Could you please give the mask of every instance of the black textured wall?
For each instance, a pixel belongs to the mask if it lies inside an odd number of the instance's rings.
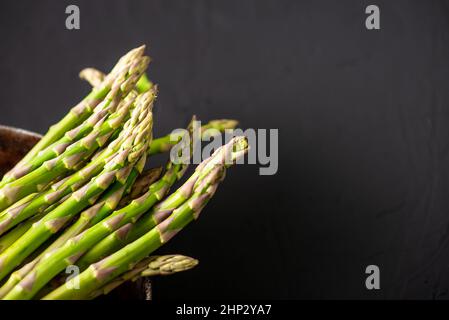
[[[372,2],[358,1],[2,1],[0,7],[0,123],[42,132],[58,119],[88,91],[88,86],[77,79],[78,70],[89,65],[108,70],[117,58],[132,47],[146,43],[154,60],[149,74],[161,87],[157,105],[155,131],[159,135],[186,124],[193,112],[204,120],[221,117],[237,117],[244,128],[280,128],[279,171],[276,176],[259,176],[257,166],[239,166],[229,171],[227,179],[198,221],[160,251],[184,253],[199,258],[201,265],[193,271],[156,281],[154,298],[448,298],[449,277],[449,5],[443,1],[373,1],[381,8],[381,31],[368,31],[365,27],[365,7]],[[65,29],[65,6],[76,3],[81,9],[81,30],[72,32]],[[381,290],[374,292],[365,289],[365,266],[377,264],[381,272]]]

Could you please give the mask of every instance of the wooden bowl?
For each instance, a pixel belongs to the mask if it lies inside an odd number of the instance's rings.
[[[0,125],[0,178],[17,163],[40,139],[41,135],[21,129]],[[151,283],[150,279],[142,279],[135,282],[127,282],[106,296],[99,299],[127,299],[150,300],[152,296]]]

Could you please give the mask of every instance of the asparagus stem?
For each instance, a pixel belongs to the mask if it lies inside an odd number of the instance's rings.
[[[213,120],[209,122],[201,127],[201,133],[203,138],[205,138],[208,129],[215,129],[219,131],[219,132],[223,132],[228,129],[230,130],[236,128],[238,124],[238,121],[230,119],[220,119],[216,120]],[[151,146],[149,150],[149,155],[152,155],[169,151],[171,148],[179,142],[179,140],[171,140],[170,134],[153,140]]]
[[[71,262],[70,257],[80,256],[79,252],[83,252],[93,245],[97,239],[100,239],[129,221],[134,221],[142,214],[163,198],[173,183],[177,181],[182,176],[186,169],[186,165],[182,164],[174,164],[169,161],[165,174],[159,181],[152,184],[149,188],[148,192],[137,199],[132,201],[128,206],[116,211],[109,217],[85,231],[77,237],[66,242],[59,250],[49,251],[47,257],[38,261],[30,267],[26,266],[25,271],[19,270],[7,283],[7,288],[4,289],[5,294],[11,290],[11,285],[14,285],[24,278],[25,275],[37,264],[38,267],[44,264],[44,268],[52,268],[53,273],[49,272],[45,273],[39,287],[35,283],[33,293],[30,292],[30,295],[34,294],[54,276],[65,267],[68,261]],[[180,193],[185,189],[189,190],[190,187],[185,187],[178,192]],[[62,260],[58,256],[66,256]],[[52,262],[57,265],[52,267]]]
[[[83,255],[77,263],[78,267],[83,270],[92,263],[96,262],[121,248],[125,245],[137,239],[145,234],[162,221],[176,208],[186,201],[193,193],[202,194],[221,177],[221,169],[226,167],[235,162],[237,158],[243,155],[247,148],[245,140],[241,144],[240,140],[235,139],[226,146],[219,149],[207,160],[200,165],[195,172],[182,187],[162,202],[146,213],[135,223],[128,223],[98,242],[89,250]],[[236,147],[235,152],[231,154],[231,163],[224,163],[226,155],[230,147]]]
[[[89,205],[95,202],[100,195],[117,179],[119,181],[125,181],[128,177],[132,169],[141,157],[144,157],[148,146],[147,136],[151,137],[152,119],[150,104],[152,101],[152,95],[144,93],[138,102],[138,106],[132,113],[137,116],[129,120],[131,121],[137,118],[140,122],[135,128],[127,143],[122,144],[121,150],[105,167],[102,173],[82,188],[74,193],[65,201],[37,223],[11,246],[0,255],[0,279],[4,278],[9,272],[19,264],[31,253],[53,234],[59,231],[62,226],[70,219]]]
[[[94,68],[85,68],[79,73],[79,77],[83,80],[87,81],[91,86],[95,87],[99,85],[104,79],[106,75],[102,72]],[[149,90],[153,85],[153,83],[149,80],[145,74],[143,74],[139,80],[136,85],[136,88],[139,93],[142,93]]]
[[[132,60],[142,56],[146,46],[142,46],[132,50],[123,56],[114,67],[108,76],[104,78],[103,82],[100,85],[93,88],[90,94],[85,97],[79,104],[72,108],[68,114],[59,122],[51,127],[41,140],[36,144],[22,160],[19,165],[26,163],[35,157],[42,150],[62,137],[67,132],[76,127],[91,115],[92,111],[95,107],[109,92],[115,79],[114,78],[121,68]]]
[[[109,217],[98,223],[77,236],[67,241],[65,245],[43,257],[34,268],[32,272],[27,272],[27,276],[17,285],[13,288],[17,288],[27,281],[28,276],[34,277],[35,281],[32,286],[27,286],[32,290],[28,291],[23,291],[19,289],[26,297],[31,297],[43,287],[50,280],[67,266],[76,262],[82,253],[94,244],[97,240],[102,238],[128,221],[135,219],[155,203],[161,200],[169,186],[176,181],[176,175],[173,169],[166,173],[162,179],[154,184],[150,187],[151,193],[131,202],[128,206],[116,211]],[[34,270],[40,271],[40,269],[45,269],[45,271],[36,273],[37,277],[34,276]],[[60,257],[66,257],[61,259]]]
[[[9,247],[19,238],[27,231],[31,228],[33,224],[42,218],[46,214],[54,209],[58,205],[64,201],[64,199],[50,206],[43,212],[39,213],[32,217],[21,223],[1,237],[0,238],[0,253],[4,251]],[[1,298],[1,293],[0,296]]]
[[[25,221],[17,226],[6,234],[0,238],[0,253],[7,249],[9,247],[19,238],[27,231],[31,228],[31,226],[41,218],[45,214],[41,213]]]
[[[163,275],[169,275],[180,272],[190,270],[199,264],[198,260],[182,255],[165,255],[161,256],[151,256],[141,261],[133,267],[133,269],[123,274],[105,285],[99,289],[92,292],[85,299],[93,299],[102,295],[106,295],[127,281],[135,281],[140,278],[145,277],[151,277]]]
[[[94,110],[93,114],[85,121],[77,127],[71,130],[58,140],[38,153],[37,155],[27,162],[21,161],[21,165],[18,165],[5,175],[2,180],[2,186],[19,178],[39,167],[43,163],[60,155],[74,142],[84,137],[94,129],[96,124],[104,119],[106,115],[110,115],[116,111],[118,104],[118,99],[116,99],[121,84],[131,77],[135,72],[139,75],[143,73],[145,68],[148,63],[148,58],[140,58],[132,60],[122,69],[121,73],[117,74],[116,79],[113,84],[110,91],[105,98]],[[121,125],[118,113],[115,123],[117,125]],[[121,116],[127,116],[126,110]],[[107,126],[103,129],[107,130]],[[134,97],[134,95],[129,96]]]
[[[21,268],[13,273],[8,279],[8,280],[0,289],[0,298],[4,297],[14,286],[24,278],[31,268],[33,266],[44,256],[60,247],[64,244],[71,238],[79,234],[87,228],[92,222],[94,218],[99,219],[99,216],[103,216],[106,215],[114,209],[120,199],[122,194],[129,185],[131,185],[143,168],[145,162],[141,162],[133,168],[131,173],[126,180],[126,184],[123,184],[119,181],[114,182],[113,186],[108,189],[101,197],[99,201],[94,205],[80,214],[80,216],[77,221],[70,226],[53,242],[41,252],[38,256]],[[142,157],[142,161],[146,158]]]
[[[88,82],[92,87],[96,87],[104,81],[105,75],[104,73],[94,68],[86,68],[82,70],[81,70],[79,74],[79,78]]]
[[[156,167],[158,168],[153,168],[145,171],[137,178],[135,182],[122,198],[117,208],[122,208],[130,203],[134,199],[136,199],[140,197],[147,191],[151,184],[155,183],[160,177],[162,173],[163,169],[162,167]],[[95,223],[91,223],[92,226]]]
[[[16,180],[6,184],[0,191],[0,209],[6,208],[18,200],[33,192],[39,191],[39,186],[49,182],[58,176],[72,170],[76,165],[90,157],[94,151],[106,143],[113,131],[119,128],[132,103],[132,99],[124,99],[124,106],[118,110],[118,114],[114,114],[105,122],[100,125],[96,124],[95,129],[87,136],[73,144],[68,148],[59,156],[51,160],[44,162],[40,167]],[[127,80],[123,73],[121,77],[117,78],[113,85],[113,90],[110,91],[110,97],[106,100],[110,103],[118,104],[122,96],[126,96],[132,88],[137,80],[135,72]],[[130,70],[139,70],[140,75],[145,69],[150,61],[144,57],[136,64],[130,66]],[[130,97],[135,97],[132,93]]]
[[[122,57],[107,76],[94,69],[85,69],[79,75],[94,87],[91,93],[67,114],[58,124],[54,125],[39,143],[0,182],[0,281],[10,274],[9,279],[0,289],[0,299],[28,299],[48,293],[52,286],[47,285],[67,266],[75,263],[84,271],[76,279],[82,284],[79,291],[62,285],[43,298],[50,299],[92,298],[109,292],[124,282],[142,277],[175,272],[195,266],[197,261],[180,256],[152,257],[147,256],[165,243],[189,223],[198,218],[200,212],[211,198],[224,177],[226,169],[248,150],[247,140],[242,137],[235,138],[198,166],[192,176],[177,190],[162,201],[171,187],[185,172],[188,165],[169,162],[162,177],[158,180],[162,170],[155,170],[138,178],[142,172],[148,155],[169,151],[179,141],[170,141],[170,135],[152,140],[152,105],[158,90],[144,74],[150,58],[143,56],[144,47],[139,47]],[[224,119],[211,121],[200,128],[203,139],[237,126],[237,121]],[[22,262],[27,262],[24,266],[11,273]]]
[[[82,169],[59,184],[53,185],[53,189],[41,194],[27,202],[23,204],[13,206],[7,209],[5,214],[0,215],[0,235],[30,216],[44,209],[53,202],[58,200],[75,189],[81,186],[91,178],[97,175],[111,156],[117,152],[119,147],[128,137],[131,121],[135,121],[135,119],[131,119],[124,125],[129,127],[124,129],[120,133],[118,138],[108,145],[108,147],[97,155],[92,162]],[[122,106],[117,114],[112,115],[110,121],[113,122],[122,118],[124,112],[129,112],[130,104],[133,100],[134,94],[132,97],[125,99]],[[146,93],[152,104],[156,94],[154,90]]]
[[[99,262],[92,265],[83,272],[74,278],[79,285],[77,290],[64,284],[44,297],[43,299],[79,299],[102,287],[110,281],[129,270],[140,261],[153,252],[170,239],[190,222],[198,217],[201,211],[215,191],[215,187],[211,187],[206,194],[199,196],[195,194],[190,200],[183,204],[172,213],[169,218],[137,240]],[[26,289],[17,285],[4,299],[15,299],[22,296],[19,292],[24,292]]]
[[[157,196],[157,193],[149,193],[149,195],[132,202],[129,206],[117,211],[104,221],[88,229],[77,237],[71,239],[62,247],[51,253],[39,261],[37,265],[28,273],[26,277],[5,296],[5,299],[26,299],[31,298],[48,282],[68,265],[75,263],[78,258],[88,249],[94,245],[97,241],[102,239],[115,230],[125,225],[130,222],[134,222],[141,214],[149,209],[154,203],[148,202],[152,195]],[[183,203],[188,205],[187,207],[196,212],[202,208],[202,203],[206,201],[209,197],[204,195],[210,195],[214,193],[213,183],[217,183],[224,171],[225,165],[223,165],[220,159],[224,159],[224,154],[229,148],[229,146],[220,148],[208,162],[212,163],[212,166],[205,164],[199,166],[201,172],[196,173],[180,188],[162,203],[158,207],[156,216],[159,221],[163,220],[168,216],[176,216],[179,210],[186,210],[186,207],[182,207]],[[246,151],[247,146],[245,143],[243,150],[239,150],[234,154],[238,155]],[[237,140],[230,141],[233,147]],[[197,180],[203,175],[203,180]],[[206,192],[203,191],[207,188]]]

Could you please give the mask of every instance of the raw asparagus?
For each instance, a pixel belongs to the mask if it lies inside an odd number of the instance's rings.
[[[103,81],[104,81],[105,75],[104,73],[94,68],[85,68],[79,73],[79,77],[83,80],[87,81],[91,86],[96,87]],[[153,83],[149,80],[145,74],[143,74],[139,80],[136,85],[136,88],[139,93],[142,93],[149,90],[153,85]]]
[[[60,175],[72,169],[78,164],[91,156],[94,151],[106,143],[113,131],[119,128],[123,119],[127,112],[126,107],[122,108],[117,112],[123,111],[116,117],[112,117],[100,125],[96,125],[94,130],[88,135],[75,143],[68,148],[59,156],[51,160],[45,162],[37,169],[12,182],[6,184],[0,190],[0,209],[6,208],[18,200],[33,192],[39,191],[39,186],[46,184]],[[111,90],[112,96],[110,100],[118,104],[123,94],[126,95],[132,89],[125,86],[126,91],[121,89],[125,83],[128,87],[130,85],[126,82],[133,78],[125,79],[118,79],[114,86],[115,90]],[[148,59],[142,59],[140,64],[141,71],[145,70],[148,63]],[[126,112],[123,112],[124,108]]]
[[[121,248],[125,245],[137,239],[150,230],[168,215],[169,212],[182,203],[195,192],[201,194],[215,181],[217,174],[211,174],[211,171],[219,169],[222,167],[228,167],[244,154],[247,150],[247,143],[245,139],[240,137],[232,140],[225,146],[218,149],[214,153],[208,160],[203,162],[185,184],[185,190],[189,191],[176,192],[168,198],[143,215],[136,223],[130,223],[125,225],[100,241],[96,244],[81,257],[77,264],[80,269],[83,270],[92,263],[96,262]],[[225,162],[227,154],[230,154],[230,162]]]
[[[148,145],[147,137],[152,128],[152,118],[149,106],[150,102],[149,95],[145,94],[140,101],[140,107],[135,109],[141,121],[135,129],[132,139],[129,144],[123,144],[120,151],[105,167],[101,174],[79,190],[75,192],[72,196],[44,217],[37,223],[11,246],[0,255],[0,279],[4,278],[8,273],[20,263],[41,244],[53,234],[57,232],[67,221],[86,207],[91,204],[113,183],[115,179],[125,181],[128,177],[134,165],[140,158],[145,156]]]
[[[76,237],[67,242],[64,246],[50,253],[39,261],[21,282],[14,287],[5,297],[5,299],[28,299],[33,297],[40,289],[69,264],[74,264],[79,257],[88,249],[97,242],[115,230],[133,221],[149,208],[151,204],[146,200],[151,198],[147,196],[116,212],[103,222],[95,225]],[[231,148],[237,147],[233,154],[239,156],[247,151],[246,139],[234,139],[227,145],[221,148],[215,152],[213,157],[204,162],[199,166],[200,170],[193,175],[187,182],[172,195],[159,205],[155,216],[158,221],[162,221],[173,212],[190,198],[190,203],[196,203],[203,200],[194,200],[197,199],[206,199],[205,195],[212,194],[211,188],[218,183],[219,179],[223,174],[225,166],[221,160],[225,158],[225,153]],[[203,180],[198,180],[201,176]],[[193,209],[202,207],[198,206]]]
[[[126,122],[124,130],[120,132],[119,137],[108,145],[106,149],[100,152],[90,164],[73,175],[57,184],[52,186],[52,190],[42,193],[31,199],[25,198],[29,201],[23,204],[17,204],[7,209],[5,213],[0,216],[0,235],[6,231],[35,213],[40,211],[82,185],[90,179],[98,174],[107,162],[109,157],[113,156],[118,150],[119,146],[129,140],[129,130],[135,124],[139,109],[134,114],[134,118]],[[122,108],[117,112],[123,112],[128,110],[132,101],[130,97],[130,102],[125,98]],[[153,103],[156,94],[156,90],[151,90],[146,93],[150,103]],[[123,117],[118,115],[115,118],[113,114],[111,122]]]
[[[133,74],[141,75],[148,64],[148,57],[140,58],[140,57],[126,64],[117,76],[109,92],[104,99],[94,110],[92,115],[85,121],[77,127],[64,134],[64,136],[41,151],[34,157],[28,161],[22,160],[20,165],[17,165],[3,177],[1,186],[13,181],[23,176],[37,168],[43,163],[60,155],[74,142],[84,137],[92,131],[98,122],[102,121],[107,115],[115,112],[117,108],[120,99],[119,92],[123,83]],[[111,122],[116,126],[121,124],[119,114],[117,114],[115,122]],[[127,115],[127,112],[122,112],[122,117]],[[134,94],[129,96],[133,98]],[[126,92],[121,93],[126,95]],[[107,130],[106,125],[104,130]]]
[[[210,187],[206,193],[199,196],[195,194],[185,203],[178,208],[165,220],[143,236],[125,247],[97,263],[92,265],[82,273],[70,280],[80,284],[76,290],[73,286],[62,285],[44,297],[43,299],[81,299],[89,294],[102,287],[109,282],[129,270],[139,262],[173,237],[178,232],[193,220],[197,219],[201,211],[215,192],[216,185]],[[22,282],[22,286],[16,286],[4,299],[16,299],[27,298],[26,292],[36,284],[33,277],[35,275],[32,271]]]
[[[94,107],[107,95],[111,87],[117,72],[126,64],[131,60],[143,55],[146,46],[141,46],[130,51],[121,58],[109,74],[100,85],[92,89],[91,93],[84,98],[79,104],[72,108],[68,114],[60,121],[56,124],[52,126],[44,136],[22,160],[19,164],[25,163],[36,156],[39,152],[63,136],[67,132],[77,126],[90,116]]]
[[[135,281],[140,278],[147,277],[151,277],[163,275],[169,275],[180,272],[190,270],[199,264],[198,260],[182,255],[165,255],[161,256],[151,256],[141,261],[131,270],[123,274],[105,285],[99,289],[88,294],[87,299],[93,299],[99,296],[106,295],[127,281]]]

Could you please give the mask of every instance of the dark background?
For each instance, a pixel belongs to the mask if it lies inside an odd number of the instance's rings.
[[[150,77],[161,86],[155,114],[155,136],[186,125],[193,112],[204,120],[223,117],[238,118],[243,128],[279,128],[279,173],[274,176],[259,176],[256,165],[237,166],[228,172],[228,177],[197,223],[190,226],[160,252],[184,253],[198,258],[202,263],[194,271],[156,280],[154,298],[448,298],[449,268],[449,3],[441,1],[103,1],[2,1],[0,5],[0,123],[43,132],[89,91],[88,85],[77,79],[78,71],[89,65],[107,71],[119,57],[132,47],[146,43],[154,60],[149,69]],[[81,31],[65,30],[65,6],[76,3],[81,9]],[[381,12],[381,31],[368,31],[365,27],[365,7],[370,4],[379,5]],[[371,264],[379,265],[381,273],[381,291],[368,291],[365,287],[365,267]]]

